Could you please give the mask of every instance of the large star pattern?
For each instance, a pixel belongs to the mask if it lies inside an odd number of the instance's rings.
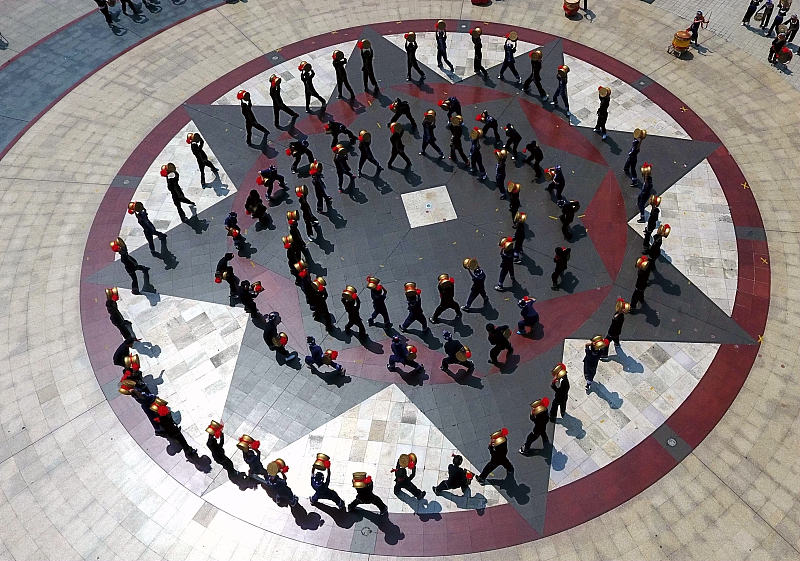
[[[331,95],[324,115],[305,113],[304,107],[293,107],[301,116],[292,126],[272,127],[272,107],[255,107],[258,118],[272,130],[271,142],[259,148],[245,146],[239,108],[225,105],[186,105],[187,111],[238,191],[168,233],[170,246],[178,262],[151,272],[150,280],[157,293],[217,303],[229,303],[226,284],[213,284],[214,264],[231,247],[221,222],[230,210],[237,210],[250,248],[240,252],[234,264],[238,276],[263,283],[267,291],[256,300],[262,312],[279,310],[292,347],[303,355],[306,335],[314,335],[323,347],[340,350],[348,377],[313,372],[298,362],[285,364],[266,347],[258,321],[248,323],[223,415],[229,428],[271,437],[272,450],[281,449],[394,381],[473,464],[480,466],[487,460],[488,434],[507,426],[517,446],[530,429],[528,402],[550,393],[548,372],[562,357],[564,339],[604,334],[617,296],[630,297],[635,276],[632,264],[641,252],[641,238],[625,224],[636,212],[636,189],[629,187],[621,169],[632,135],[612,130],[604,142],[587,126],[572,126],[561,112],[522,92],[518,83],[496,80],[497,68],[489,69],[489,80],[473,76],[454,85],[424,66],[425,82],[405,82],[405,53],[376,33],[365,31],[373,46],[382,95],[359,94],[353,104]],[[545,154],[544,165],[561,164],[567,178],[566,196],[582,202],[572,241],[572,258],[563,291],[549,289],[553,247],[563,244],[556,206],[521,157],[508,161],[508,179],[522,183],[522,204],[530,225],[523,264],[517,267],[518,284],[512,291],[488,294],[492,304],[455,322],[449,311],[427,336],[412,327],[408,337],[419,346],[427,372],[418,379],[385,371],[391,330],[369,329],[370,340],[364,343],[342,331],[344,311],[337,298],[345,284],[355,285],[363,295],[362,319],[371,312],[364,280],[367,274],[377,274],[389,291],[389,311],[396,328],[405,316],[402,283],[414,279],[422,289],[424,310],[429,316],[436,305],[436,277],[443,271],[455,277],[459,304],[466,298],[468,278],[460,266],[464,256],[477,257],[487,272],[487,286],[494,285],[499,267],[498,238],[513,233],[507,203],[499,199],[493,179],[495,138],[483,139],[483,159],[490,179],[482,181],[449,159],[417,156],[421,130],[405,133],[406,150],[413,162],[412,170],[390,169],[374,175],[371,163],[349,191],[338,196],[329,138],[322,126],[332,116],[355,132],[363,128],[373,133],[373,151],[384,167],[389,156],[388,106],[396,95],[409,101],[419,123],[425,110],[437,108],[437,139],[447,155],[446,117],[435,102],[451,94],[461,99],[466,127],[475,125],[474,116],[485,108],[502,124],[512,122],[526,141],[537,138]],[[304,161],[296,178],[289,171],[290,159],[282,154],[290,140],[306,137],[317,159],[325,164],[325,180],[336,210],[323,220],[323,234],[311,244],[312,272],[328,278],[329,304],[339,327],[328,336],[315,321],[289,275],[280,237],[286,233],[285,211],[298,208],[291,193],[271,205],[272,226],[259,230],[244,216],[243,203],[259,170],[274,162],[290,186],[311,181]],[[627,318],[623,337],[631,340],[751,343],[749,335],[666,261],[661,260],[642,312]],[[550,457],[515,459],[515,479],[491,480],[537,533],[543,531]],[[718,147],[711,143],[652,136],[645,141],[640,159],[652,162],[658,191],[664,191]],[[511,336],[516,353],[501,370],[487,368],[486,321],[514,325],[518,318],[517,299],[526,294],[537,297],[542,327],[533,337]],[[457,220],[410,229],[399,194],[445,185],[458,215]],[[448,375],[439,371],[443,327],[474,349],[476,373]],[[564,62],[560,40],[543,46],[546,90],[554,91],[554,68]],[[97,272],[91,282],[125,285],[127,277],[118,263]],[[357,49],[349,55],[348,76],[355,90],[361,91],[360,57]],[[529,71],[527,53],[521,53],[516,64],[524,79]],[[358,157],[354,150],[350,166],[356,170]]]

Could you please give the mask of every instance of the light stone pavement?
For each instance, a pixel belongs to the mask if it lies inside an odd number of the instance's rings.
[[[592,390],[588,395],[583,389],[585,382],[582,375],[585,340],[569,339],[565,341],[562,362],[566,365],[571,384],[567,408],[567,416],[558,421],[553,440],[554,450],[551,462],[549,489],[553,489],[577,480],[607,465],[636,446],[669,418],[697,385],[716,354],[719,345],[707,343],[657,343],[645,341],[626,341],[623,335],[621,341],[622,347],[609,352],[608,360],[600,362]]]
[[[346,498],[349,491],[351,474],[358,471],[365,471],[373,476],[390,473],[400,454],[414,452],[419,460],[414,483],[428,494],[421,502],[408,495],[402,500],[393,494],[391,479],[379,476],[375,482],[375,493],[386,503],[390,513],[402,512],[428,514],[485,508],[507,502],[494,486],[470,487],[472,494],[463,497],[460,489],[435,496],[430,488],[447,478],[447,467],[452,459],[451,454],[460,452],[396,385],[392,384],[349,410],[284,448],[271,452],[268,460],[280,457],[290,466],[303,466],[320,450],[325,450],[335,463],[330,486]],[[228,480],[202,497],[221,510],[236,514],[256,526],[270,528],[269,520],[285,518],[282,509],[270,502],[266,502],[262,494],[243,495],[236,485]],[[300,493],[313,494],[307,484],[308,470],[299,467],[286,473],[289,486]],[[247,468],[239,454],[232,454],[240,463],[239,469],[246,472]],[[480,469],[465,461],[463,467],[479,474]]]
[[[662,256],[678,268],[690,282],[696,285],[723,310],[730,316],[733,309],[738,281],[738,259],[735,230],[723,191],[708,161],[704,161],[661,194],[662,200],[659,216],[659,224],[670,224],[671,232],[662,244]],[[643,238],[645,224],[639,223],[637,214],[629,221],[629,225]],[[644,218],[649,218],[649,206]]]
[[[483,10],[466,2],[417,2],[388,6],[374,2],[350,2],[344,11],[319,2],[313,15],[290,13],[288,4],[250,1],[210,11],[160,34],[90,77],[39,119],[0,163],[2,287],[0,378],[0,480],[4,501],[0,501],[0,559],[202,559],[253,558],[354,559],[368,556],[333,552],[260,531],[220,510],[211,508],[155,466],[118,422],[93,377],[79,328],[78,282],[87,232],[100,200],[123,159],[165,115],[202,86],[255,57],[295,40],[332,29],[383,20],[448,17],[512,23],[564,36],[604,52],[640,70],[676,94],[713,128],[744,171],[762,212],[770,248],[772,274],[770,314],[758,360],[734,404],[714,430],[681,464],[638,496],[610,512],[569,531],[508,550],[459,557],[475,559],[633,558],[800,559],[800,471],[795,456],[800,445],[799,400],[794,390],[798,362],[800,290],[791,282],[798,263],[799,222],[794,217],[798,114],[775,107],[797,107],[800,96],[758,57],[748,55],[721,36],[704,39],[707,55],[682,62],[663,52],[673,32],[687,22],[647,3],[593,1],[594,22],[566,20],[556,3],[525,5],[508,0]],[[274,22],[271,33],[264,33],[264,21]],[[116,127],[124,116],[125,135]],[[748,87],[746,97],[734,94]]]

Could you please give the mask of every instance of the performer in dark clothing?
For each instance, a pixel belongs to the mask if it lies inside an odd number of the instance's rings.
[[[435,122],[436,118],[436,112],[433,109],[426,111],[423,121],[423,132],[422,147],[419,154],[424,156],[427,146],[432,146],[439,155],[440,159],[444,157],[443,152],[437,143],[434,130],[436,126]]]
[[[528,153],[527,157],[524,161],[525,164],[529,164],[533,163],[533,167],[535,174],[535,179],[537,180],[541,178],[543,174],[543,171],[540,164],[543,159],[543,154],[541,149],[538,145],[536,140],[533,140],[525,146],[527,147],[522,151]]]
[[[515,159],[522,138],[521,136],[511,123],[508,123],[504,128],[507,138],[505,143],[504,148],[511,156],[512,159]]]
[[[449,66],[451,72],[454,72],[454,67],[447,57],[446,33],[443,20],[441,20],[437,25],[436,36],[437,64],[439,68],[443,68],[443,62]]]
[[[564,271],[566,271],[571,252],[571,248],[561,247],[555,247],[555,254],[553,260],[555,264],[555,269],[552,275],[551,274],[552,287],[555,291],[559,288],[560,278]]]
[[[363,337],[367,334],[362,320],[360,316],[360,300],[357,295],[356,288],[349,286],[342,292],[341,301],[347,314],[348,320],[345,326],[345,332],[350,332],[351,327],[355,326],[359,328],[359,337]]]
[[[645,303],[644,296],[644,292],[648,284],[650,274],[652,269],[650,261],[647,256],[641,256],[636,263],[636,268],[638,269],[635,287],[630,303],[632,310],[636,310],[639,303]]]
[[[195,203],[187,198],[179,185],[179,174],[173,163],[169,163],[162,167],[161,173],[166,179],[167,188],[171,195],[172,200],[182,221],[186,221],[187,217],[180,204],[185,203],[194,207]]]
[[[402,141],[403,127],[400,123],[392,123],[390,126],[391,135],[390,140],[392,148],[390,158],[388,162],[387,167],[391,168],[394,161],[399,155],[406,163],[406,168],[410,168],[412,164],[404,150],[404,146]]]
[[[330,483],[331,471],[328,462],[328,466],[324,471],[312,466],[311,479],[311,486],[314,490],[314,494],[310,499],[310,504],[314,505],[320,500],[330,500],[334,502],[340,510],[345,510],[345,503],[335,491],[329,488]]]
[[[425,74],[420,68],[416,58],[416,53],[418,46],[416,40],[416,36],[414,32],[409,32],[404,35],[405,41],[405,49],[407,57],[407,81],[411,81],[411,70],[413,69],[418,72],[420,81],[425,79]]]
[[[551,386],[555,393],[552,403],[549,415],[549,420],[554,423],[559,409],[562,419],[565,415],[570,385],[567,376],[566,367],[562,364],[558,365],[563,367],[563,369],[559,368],[554,377]]]
[[[490,445],[488,447],[490,455],[490,460],[476,478],[481,485],[485,484],[486,477],[495,469],[500,466],[506,467],[508,477],[514,473],[514,467],[508,459],[508,445],[507,440],[508,430],[504,428],[491,435]]]
[[[519,453],[523,455],[530,455],[532,444],[541,436],[543,448],[549,446],[549,439],[547,435],[548,413],[549,399],[545,397],[531,403],[531,408],[530,419],[534,424],[533,430],[528,435],[525,442],[519,449]]]
[[[562,225],[562,233],[565,240],[570,241],[572,240],[572,232],[571,225],[576,213],[580,207],[580,202],[573,200],[566,201],[568,200],[562,198],[558,200],[557,204],[561,208],[562,212],[558,218]]]
[[[149,281],[149,273],[150,268],[139,264],[137,260],[132,257],[128,252],[127,248],[124,243],[119,237],[115,241],[119,249],[115,250],[119,253],[121,261],[124,267],[126,272],[130,277],[132,281],[132,287],[131,289],[133,294],[140,294],[138,279],[136,272],[141,270],[143,273],[143,282],[146,286]]]
[[[488,341],[492,346],[490,353],[489,363],[499,367],[502,365],[498,362],[499,353],[507,349],[507,358],[513,354],[513,348],[506,335],[511,332],[507,325],[503,325],[496,327],[491,323],[487,323],[486,328]]]
[[[298,167],[303,156],[306,157],[309,165],[315,160],[312,152],[309,147],[309,143],[307,139],[303,139],[301,140],[297,140],[289,143],[289,147],[287,149],[287,154],[295,158],[289,170],[293,173],[297,173]]]
[[[608,107],[609,109],[611,91],[609,87],[600,86],[598,89],[600,105],[597,111],[598,118],[595,126],[593,130],[601,134],[604,141],[607,137],[606,124],[608,116]]]
[[[474,56],[473,67],[475,74],[482,75],[484,79],[488,78],[488,73],[482,64],[482,46],[481,35],[482,33],[481,28],[477,27],[470,30],[471,37],[474,47]]]
[[[389,328],[392,324],[389,318],[388,312],[385,301],[387,295],[387,291],[380,283],[380,279],[373,276],[367,276],[367,286],[370,290],[373,309],[372,313],[368,320],[368,325],[373,326],[375,318],[380,314],[384,321],[384,328]]]
[[[317,202],[316,209],[319,213],[323,211],[323,201],[325,204],[326,212],[330,212],[332,199],[327,193],[326,186],[323,177],[323,166],[319,161],[315,160],[310,167],[310,173],[312,177],[312,185],[313,185]]]
[[[326,134],[330,134],[332,137],[331,144],[331,148],[334,148],[339,142],[339,135],[343,134],[347,135],[351,145],[355,145],[357,139],[356,135],[343,124],[332,118],[325,126]]]
[[[129,204],[129,212],[133,211],[139,224],[142,228],[144,234],[147,240],[151,253],[156,254],[153,237],[155,236],[163,242],[167,237],[165,233],[158,231],[150,220],[147,211],[141,202],[133,202]]]
[[[275,126],[279,127],[279,117],[281,111],[285,112],[291,116],[292,124],[298,117],[300,115],[283,102],[280,91],[281,77],[274,74],[270,78],[270,96],[273,102],[274,122]]]
[[[373,154],[371,148],[371,133],[365,130],[361,130],[358,137],[359,142],[358,147],[360,153],[358,169],[358,176],[361,177],[363,176],[362,170],[365,163],[369,161],[371,163],[376,167],[376,173],[383,169],[383,168]]]
[[[615,312],[613,316],[605,338],[614,342],[616,348],[621,347],[620,338],[621,333],[625,318],[625,314],[631,309],[630,305],[623,298],[618,298],[616,303]],[[608,348],[607,346],[605,355],[607,356],[608,352]]]
[[[417,321],[421,324],[423,331],[429,331],[427,320],[422,309],[421,300],[421,290],[417,289],[415,283],[406,283],[405,288],[405,293],[407,301],[408,316],[401,325],[401,331],[405,332],[414,321]]]
[[[504,58],[498,77],[500,80],[504,79],[504,74],[507,69],[511,71],[515,78],[518,84],[521,80],[519,74],[515,66],[515,54],[517,46],[517,31],[513,31],[506,35],[506,39],[504,45]]]
[[[339,50],[335,50],[333,53],[333,64],[335,71],[337,86],[338,98],[343,99],[342,91],[343,87],[346,87],[350,94],[351,99],[355,97],[354,91],[350,85],[347,75],[346,68],[347,60],[343,52]]]
[[[418,488],[412,481],[416,475],[416,455],[409,459],[409,455],[402,454],[395,467],[392,471],[395,477],[394,491],[395,495],[399,495],[401,490],[407,490],[412,496],[418,500],[422,499],[426,493]]]
[[[450,160],[455,162],[457,154],[460,156],[465,166],[469,165],[467,157],[464,152],[462,144],[463,134],[463,120],[462,115],[458,114],[452,116],[447,127],[451,134],[450,141]]]
[[[314,97],[320,102],[323,109],[326,105],[326,100],[315,90],[313,83],[313,79],[315,76],[315,72],[313,69],[311,64],[302,60],[297,69],[301,71],[300,78],[304,85],[305,101],[305,107],[307,112],[311,112],[310,103],[311,98]]]
[[[271,165],[267,168],[259,171],[259,175],[256,179],[258,184],[265,185],[267,189],[266,194],[269,199],[273,199],[272,193],[274,188],[274,182],[277,181],[282,189],[286,190],[287,188],[284,177],[278,173],[277,167],[275,165]]]
[[[388,513],[388,509],[385,504],[374,492],[374,485],[371,477],[362,472],[357,472],[353,474],[353,485],[356,490],[356,497],[348,506],[348,511],[351,512],[358,506],[362,504],[371,504],[375,506],[379,509],[379,513],[384,516]]]
[[[468,373],[474,369],[474,363],[468,359],[471,357],[471,351],[458,340],[452,338],[452,334],[446,330],[442,334],[445,341],[444,348],[445,356],[442,361],[440,369],[447,372],[450,364],[457,364],[466,368]]]
[[[531,66],[531,74],[526,80],[523,85],[523,89],[526,93],[529,92],[530,83],[533,83],[537,88],[539,95],[544,102],[549,98],[542,86],[540,73],[542,68],[542,58],[543,54],[541,50],[536,49],[530,52]]]
[[[338,181],[338,189],[340,193],[344,192],[343,182],[345,175],[349,177],[350,181],[349,185],[352,186],[354,183],[355,177],[349,165],[348,158],[348,150],[341,144],[337,144],[334,148],[334,164],[336,169]]]
[[[248,146],[252,144],[252,129],[260,130],[263,134],[262,143],[265,141],[269,131],[257,121],[252,108],[252,103],[250,93],[242,89],[237,95],[240,101],[241,109],[243,115],[245,119],[246,132],[247,134],[246,138]]]
[[[472,282],[467,300],[465,304],[461,309],[465,311],[469,310],[475,299],[480,295],[484,305],[488,302],[488,297],[486,293],[485,286],[486,275],[482,268],[479,266],[476,260],[464,260],[469,262],[464,265],[470,275]]]
[[[528,296],[525,296],[517,302],[520,309],[521,318],[518,322],[518,328],[516,332],[519,335],[523,335],[527,334],[527,330],[530,326],[532,333],[539,321],[539,314],[535,309],[534,304],[536,300]]]
[[[421,373],[425,368],[415,360],[410,353],[408,346],[399,336],[392,336],[391,353],[388,360],[387,367],[388,370],[394,370],[395,366],[398,362],[406,366],[409,366],[413,368],[411,374]]]
[[[431,318],[429,318],[432,323],[437,323],[441,314],[448,309],[454,310],[456,314],[456,319],[460,318],[462,314],[459,306],[454,299],[454,280],[448,273],[439,275],[437,286],[440,298],[440,302]]]
[[[482,136],[482,130],[478,127],[474,127],[470,132],[470,144],[469,153],[470,171],[479,175],[480,180],[485,180],[487,176],[482,158],[480,140]]]
[[[107,296],[106,307],[111,322],[119,331],[124,340],[137,340],[133,331],[131,322],[125,319],[119,310],[117,302],[119,298],[118,289],[115,287],[104,290]]]
[[[393,111],[394,113],[387,126],[391,126],[392,123],[399,122],[400,117],[405,116],[409,121],[413,129],[417,129],[417,124],[411,112],[409,103],[406,101],[398,97],[389,105],[389,109]],[[434,117],[435,119],[435,112]]]
[[[374,89],[374,95],[379,95],[379,88],[375,77],[373,65],[374,52],[371,47],[371,42],[365,39],[358,42],[358,46],[361,52],[362,64],[362,71],[364,88],[365,92],[368,91],[368,83],[371,82]]]
[[[460,488],[465,495],[472,479],[472,473],[461,467],[463,461],[463,457],[457,454],[453,454],[451,464],[448,465],[448,478],[433,487],[433,492],[438,496],[442,491]]]

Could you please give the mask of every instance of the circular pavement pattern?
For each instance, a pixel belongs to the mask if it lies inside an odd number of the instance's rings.
[[[218,508],[271,531],[330,548],[394,555],[436,555],[488,550],[529,541],[570,528],[621,504],[664,475],[703,440],[732,402],[753,364],[768,310],[769,272],[766,238],[756,204],[739,169],[713,132],[680,100],[632,68],[582,45],[532,30],[521,30],[516,66],[525,79],[531,47],[544,50],[544,89],[554,92],[556,66],[569,63],[573,119],[509,81],[496,79],[506,26],[492,24],[483,37],[487,81],[472,74],[471,45],[465,23],[448,20],[452,73],[435,68],[431,21],[375,24],[299,41],[242,66],[197,92],[156,127],[124,164],[100,206],[86,246],[81,288],[82,324],[92,366],[121,422],[154,460],[179,481]],[[418,122],[426,109],[436,107],[438,144],[447,152],[445,117],[435,102],[453,94],[461,100],[467,129],[483,109],[521,131],[524,145],[533,137],[543,146],[545,166],[561,164],[567,178],[566,196],[582,204],[573,228],[572,259],[561,291],[549,289],[553,247],[563,244],[556,206],[521,155],[508,163],[508,179],[522,183],[522,209],[529,214],[524,257],[512,290],[489,294],[489,304],[466,312],[460,322],[447,311],[429,335],[413,328],[407,333],[427,371],[419,376],[385,370],[391,329],[368,328],[368,341],[344,333],[339,291],[350,283],[364,296],[363,319],[369,312],[365,275],[377,274],[389,291],[389,313],[396,327],[405,315],[402,285],[410,279],[419,283],[427,316],[436,307],[436,277],[445,271],[456,279],[456,300],[463,305],[469,281],[460,264],[464,256],[478,257],[493,286],[499,269],[498,238],[511,234],[511,217],[494,184],[494,135],[481,141],[487,181],[445,158],[416,156],[421,134],[408,130],[404,141],[414,167],[374,173],[370,163],[355,184],[338,196],[325,121],[333,117],[354,131],[371,130],[375,155],[384,166],[388,157],[388,105],[398,96],[408,101]],[[133,323],[147,383],[178,412],[186,435],[201,445],[210,417],[225,421],[228,455],[244,470],[233,443],[243,431],[261,439],[264,460],[280,456],[291,466],[289,483],[300,497],[308,493],[307,470],[318,449],[333,457],[333,486],[348,500],[350,471],[369,470],[391,510],[387,521],[368,514],[343,515],[303,499],[290,513],[238,478],[232,479],[206,456],[187,464],[155,436],[136,402],[116,393],[119,371],[110,361],[118,342],[102,307],[102,287],[123,286],[120,306]],[[656,190],[663,195],[662,220],[673,225],[641,311],[626,318],[622,348],[599,368],[596,389],[584,396],[580,379],[583,341],[606,330],[617,297],[630,298],[642,244],[635,189],[621,171],[635,126],[649,129],[639,160],[653,163]],[[314,320],[289,274],[280,237],[286,233],[285,212],[297,208],[292,187],[311,183],[305,160],[294,177],[284,148],[295,138],[306,138],[322,163],[335,210],[321,216],[321,231],[310,244],[312,274],[326,276],[337,327],[328,336]],[[528,401],[551,393],[548,372],[562,360],[573,377],[567,417],[548,429],[554,447],[531,457],[512,456],[516,474],[494,473],[485,488],[474,484],[469,497],[431,497],[429,488],[444,476],[451,453],[458,451],[478,471],[487,460],[488,434],[507,426],[513,451],[529,431]],[[279,360],[264,344],[262,331],[213,279],[216,262],[232,246],[221,223],[230,210],[238,211],[246,241],[233,263],[238,277],[261,281],[266,290],[256,301],[262,313],[279,310],[292,347],[302,354],[307,333],[340,352],[346,378]],[[542,325],[531,337],[512,336],[515,353],[502,369],[488,368],[484,323],[515,323],[518,297],[536,297]],[[372,40],[381,95],[358,94],[352,103],[337,99],[329,56],[334,47],[346,52],[350,83],[361,92],[359,37]],[[271,224],[261,229],[244,216],[243,203],[259,171],[275,162],[290,188],[270,205]],[[404,450],[419,455],[418,485],[429,492],[426,502],[393,496],[389,469]],[[121,234],[135,258],[152,269],[142,295],[134,297],[107,243]],[[197,214],[181,224],[157,171],[167,160],[177,163],[186,195],[197,202]],[[440,371],[443,328],[474,349],[476,372]],[[236,90],[251,90],[257,117],[273,132],[262,146],[246,146]],[[151,255],[134,220],[124,212],[130,200],[143,200],[158,228],[168,233],[167,243]],[[297,61],[310,60],[317,71],[316,88],[329,99],[325,113],[305,114]],[[204,188],[184,136],[198,130],[222,172]],[[283,76],[283,99],[302,115],[291,127],[285,114],[274,128],[265,83],[273,71]],[[418,31],[425,82],[406,82],[402,32]],[[609,84],[614,95],[606,142],[593,132],[596,87]]]

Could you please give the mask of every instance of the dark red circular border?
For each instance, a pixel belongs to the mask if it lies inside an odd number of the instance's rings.
[[[473,510],[442,514],[438,522],[412,514],[392,514],[391,519],[403,534],[402,540],[386,539],[380,529],[372,553],[397,556],[426,556],[462,554],[513,546],[572,528],[612,509],[639,494],[678,464],[652,434],[625,455],[590,475],[532,500],[547,500],[544,530],[540,535],[509,505],[492,507],[480,512]],[[740,169],[718,137],[692,110],[659,84],[652,82],[639,90],[668,113],[694,140],[715,142],[721,145],[708,159],[725,193],[737,233],[738,283],[732,318],[759,342],[767,320],[770,295],[769,254],[761,216],[755,200]],[[87,351],[98,382],[106,388],[118,378],[118,371],[110,362],[111,348],[117,345],[115,333],[109,333],[104,307],[98,304],[99,287],[86,279],[113,260],[106,241],[117,235],[124,215],[117,210],[128,203],[133,191],[124,185],[125,177],[141,177],[176,131],[189,121],[189,115],[179,106],[151,131],[122,166],[101,203],[91,227],[84,254],[80,290],[81,319]],[[699,384],[665,424],[693,450],[716,425],[735,399],[754,363],[760,345],[722,345]],[[190,104],[209,104],[237,85],[285,59],[345,41],[359,39],[363,25],[305,39],[251,61],[211,83],[186,101]],[[192,466],[167,455],[132,400],[110,399],[111,407],[136,441],[166,471],[194,493],[201,494],[210,481]],[[311,544],[350,551],[354,529],[328,524],[313,532],[301,530],[289,516],[285,526],[273,528],[275,533]],[[603,53],[567,39],[562,39],[565,54],[583,59],[635,87],[643,74]],[[525,41],[541,45],[559,38],[547,33],[500,24],[477,22],[487,34],[502,36],[514,28]],[[433,29],[435,19],[371,24],[371,28],[384,35]],[[446,20],[451,30],[467,30],[474,24],[470,21]]]

